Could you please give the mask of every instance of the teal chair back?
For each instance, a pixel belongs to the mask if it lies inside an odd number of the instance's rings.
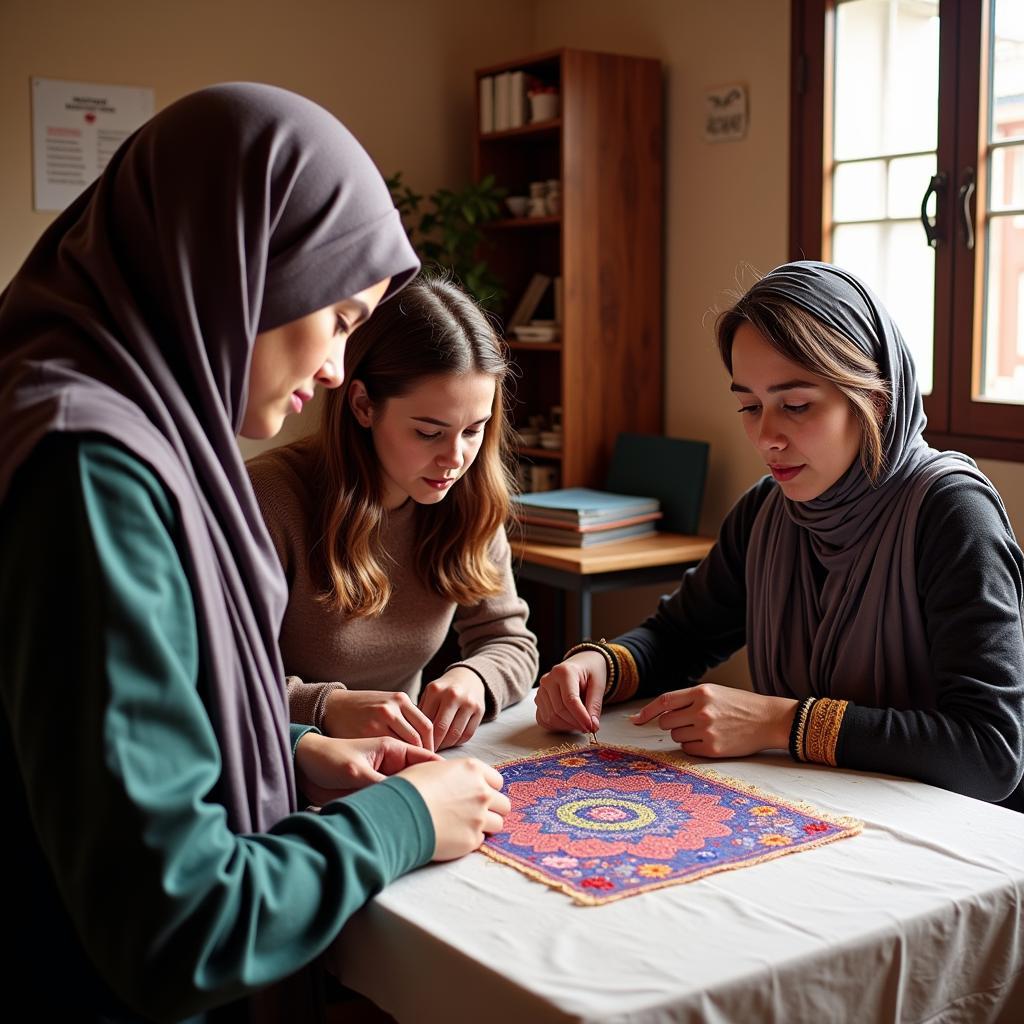
[[[691,535],[697,534],[706,476],[709,447],[707,442],[654,435],[622,433],[616,439],[606,485],[607,490],[614,493],[654,497],[660,499],[663,518],[658,524],[661,530]]]

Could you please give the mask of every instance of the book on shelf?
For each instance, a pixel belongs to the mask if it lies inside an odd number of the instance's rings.
[[[525,326],[533,317],[540,302],[552,280],[550,276],[540,273],[534,273],[531,278],[521,298],[507,324],[506,329],[510,332],[513,328]]]
[[[495,128],[494,85],[494,78],[490,76],[482,76],[479,81],[480,133],[494,132]]]
[[[515,71],[510,73],[509,96],[509,104],[510,108],[509,127],[513,128],[520,127],[526,124],[526,99],[527,77],[524,71]]]
[[[575,525],[565,520],[547,516],[528,514],[521,514],[516,517],[520,523],[532,526],[553,527],[562,530],[585,533],[649,522],[655,522],[663,517],[663,513],[659,511],[631,516],[627,516],[609,521],[589,522],[582,525]]]
[[[494,83],[494,114],[495,118],[494,129],[498,131],[507,130],[511,125],[511,73],[504,72],[495,76]]]
[[[654,521],[648,521],[625,526],[597,529],[589,531],[576,530],[559,527],[547,527],[524,523],[522,536],[526,542],[571,547],[589,547],[656,534]]]
[[[660,501],[656,498],[599,491],[594,489],[577,487],[552,490],[536,494],[532,493],[517,496],[514,501],[514,511],[517,516],[540,516],[559,521],[571,527],[612,523],[617,520],[660,512]]]

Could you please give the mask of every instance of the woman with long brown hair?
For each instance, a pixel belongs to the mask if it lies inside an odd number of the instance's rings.
[[[346,355],[346,388],[329,394],[319,430],[313,436],[260,455],[248,463],[254,489],[288,579],[290,595],[280,638],[293,721],[313,724],[335,737],[390,735],[434,750],[454,746],[471,738],[479,723],[525,695],[538,671],[535,637],[525,628],[528,609],[516,593],[505,526],[511,500],[504,390],[508,367],[491,324],[473,301],[450,281],[422,277],[354,334]],[[462,657],[421,688],[422,671],[441,646],[451,624],[458,635]]]

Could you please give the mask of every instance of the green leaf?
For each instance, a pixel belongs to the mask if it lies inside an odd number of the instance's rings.
[[[480,226],[502,215],[501,200],[509,193],[506,188],[497,185],[495,175],[488,174],[478,182],[467,184],[459,189],[440,188],[425,197],[413,191],[402,179],[402,172],[397,172],[385,180],[420,259],[425,265],[432,264],[453,275],[470,294],[486,309],[498,310],[507,294],[482,255],[490,245]],[[418,217],[414,230],[408,222]]]

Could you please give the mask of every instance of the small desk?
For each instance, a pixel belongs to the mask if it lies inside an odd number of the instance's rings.
[[[345,984],[374,1000],[402,1024],[665,1024],[673,1022],[736,1024],[793,1024],[797,1022],[1020,1022],[1024,1011],[1024,815],[913,781],[795,762],[780,751],[710,763],[716,770],[789,799],[809,801],[823,810],[863,819],[864,833],[835,843],[597,907],[577,907],[568,897],[480,854],[417,870],[388,886],[350,919],[326,958]],[[474,756],[494,764],[575,738],[543,731],[534,720],[534,693],[479,729],[469,744],[444,756]],[[607,709],[599,735],[603,741],[656,750],[677,749],[655,725],[633,726],[625,715],[642,705],[636,702]]]
[[[712,538],[658,532],[649,536],[586,548],[557,546],[512,540],[513,562],[520,578],[547,584],[576,595],[580,626],[578,636],[565,636],[566,646],[592,634],[592,594],[625,587],[677,581],[685,569],[699,562],[715,544]]]

